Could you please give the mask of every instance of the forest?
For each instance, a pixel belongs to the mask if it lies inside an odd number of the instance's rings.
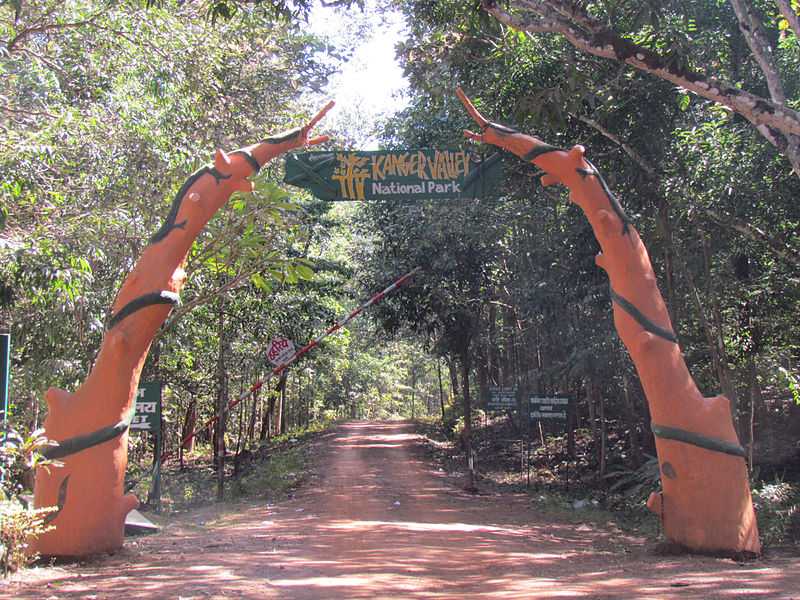
[[[390,4],[342,0],[315,7],[353,22],[353,35],[335,39],[311,32],[308,0],[232,0],[192,1],[1,0],[0,5],[0,330],[11,339],[9,406],[4,416],[2,503],[10,505],[30,489],[48,388],[76,389],[92,369],[121,283],[163,220],[183,181],[222,149],[234,149],[307,122],[329,96],[328,83],[385,13],[400,13],[405,25],[396,53],[408,83],[404,108],[365,125],[358,106],[347,106],[344,118],[316,128],[331,137],[324,149],[458,148],[471,145],[462,132],[475,126],[454,92],[460,85],[485,116],[563,148],[582,144],[647,246],[680,348],[702,393],[727,395],[745,457],[764,544],[800,542],[800,12],[797,0],[526,1],[394,0]],[[128,480],[144,503],[151,492],[154,455],[170,453],[163,466],[163,511],[231,496],[249,462],[344,419],[414,419],[428,436],[451,444],[449,469],[470,471],[478,486],[549,490],[573,502],[591,499],[644,520],[644,499],[660,485],[651,418],[636,370],[613,325],[608,277],[594,262],[599,248],[591,227],[563,188],[541,186],[537,169],[507,153],[501,182],[486,198],[329,202],[283,182],[283,160],[273,161],[255,177],[253,193],[237,193],[198,236],[187,257],[185,289],[151,346],[140,381],[162,381],[161,436],[130,434]],[[271,339],[283,335],[302,347],[374,294],[415,268],[416,276],[275,378],[266,354]],[[489,410],[492,388],[514,388],[573,401],[567,423],[526,424],[520,412]],[[519,465],[532,457],[531,483]]]

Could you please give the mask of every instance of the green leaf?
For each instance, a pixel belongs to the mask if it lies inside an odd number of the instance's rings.
[[[259,273],[255,273],[250,278],[252,283],[259,289],[266,292],[271,292],[271,286],[269,282]]]
[[[307,266],[298,264],[299,265],[295,265],[294,269],[298,277],[301,279],[310,281],[314,279],[315,274],[313,270]]]

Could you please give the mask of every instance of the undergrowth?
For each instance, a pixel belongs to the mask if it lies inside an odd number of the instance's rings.
[[[45,459],[42,453],[45,448],[54,445],[46,437],[41,429],[25,434],[5,425],[5,430],[0,433],[0,573],[5,577],[25,566],[36,558],[36,554],[30,551],[31,545],[39,536],[53,528],[48,523],[48,515],[56,511],[56,507],[48,507],[37,509],[30,508],[23,497],[32,491],[29,486],[33,479],[32,474],[37,467],[48,469],[62,466],[56,461]]]
[[[794,544],[800,544],[800,485],[778,480],[771,482],[754,482],[752,492],[762,543],[766,547]]]
[[[559,513],[564,517],[592,521],[602,520],[612,515],[615,523],[624,530],[641,534],[655,540],[661,533],[658,518],[646,508],[645,503],[650,493],[660,488],[660,473],[656,456],[644,454],[641,465],[635,466],[626,454],[627,441],[623,431],[617,432],[610,423],[608,434],[608,466],[603,477],[598,474],[597,454],[590,430],[575,430],[575,457],[568,456],[566,449],[566,435],[543,435],[543,445],[538,428],[532,429],[531,448],[523,441],[526,433],[505,417],[487,417],[479,413],[473,424],[473,445],[481,488],[529,493],[534,504],[544,512]],[[765,548],[800,544],[800,483],[780,480],[762,482],[756,475],[752,484],[753,496],[762,542]],[[444,426],[434,418],[418,423],[418,429],[429,441],[429,448],[444,470],[454,475],[464,472],[464,458],[458,435],[463,426],[462,421],[452,420]],[[530,486],[527,480],[528,451],[530,454]]]
[[[280,500],[300,484],[305,475],[307,459],[307,441],[329,428],[332,421],[313,423],[309,427],[271,438],[268,443],[241,453],[237,462],[233,455],[226,456],[226,471],[224,493],[224,501],[232,501],[244,498],[262,498],[272,501]],[[197,446],[193,453],[185,455],[183,468],[176,462],[164,463],[162,471],[161,511],[166,513],[182,511],[216,501],[216,470],[210,459],[211,449],[205,446]],[[129,465],[128,476],[129,480],[136,483],[132,490],[142,501],[147,498],[152,480],[149,464]]]

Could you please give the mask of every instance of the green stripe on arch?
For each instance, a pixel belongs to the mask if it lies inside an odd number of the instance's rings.
[[[254,175],[260,172],[261,166],[257,160],[248,151],[242,150],[237,150],[231,153],[231,155],[239,155],[243,157],[250,165],[253,170]]]
[[[112,315],[109,319],[108,329],[111,329],[124,319],[136,312],[144,308],[155,305],[176,305],[180,303],[180,299],[177,293],[166,290],[156,292],[146,293],[130,301],[118,312]]]
[[[647,331],[668,341],[674,343],[679,343],[674,333],[657,325],[648,318],[637,308],[629,301],[618,294],[611,287],[610,294],[613,301],[628,314]]]
[[[56,510],[46,515],[43,521],[43,525],[47,525],[56,519],[64,507],[67,495],[68,483],[70,475],[67,475],[60,484],[57,501]]]
[[[120,421],[116,424],[99,429],[89,433],[76,436],[59,441],[57,446],[48,447],[40,453],[47,459],[59,459],[77,453],[118,437],[128,430],[134,416],[136,403],[134,401],[127,415]]]
[[[699,447],[708,450],[740,457],[746,457],[746,450],[739,444],[708,436],[678,428],[663,426],[651,422],[651,430],[656,437],[680,442]]]
[[[534,147],[528,152],[522,156],[522,159],[527,162],[531,162],[540,156],[549,153],[557,151],[565,151],[564,149],[549,145],[550,144],[542,144]]]

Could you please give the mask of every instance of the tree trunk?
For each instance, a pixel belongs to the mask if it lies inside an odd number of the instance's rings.
[[[346,373],[344,382],[345,386],[345,397],[343,414],[349,415],[349,419],[356,419],[357,415],[355,398],[352,395],[352,388],[350,376]]]
[[[308,143],[308,129],[323,115],[324,111],[308,125],[286,136],[272,139],[228,154],[218,150],[213,164],[200,169],[188,179],[175,197],[166,222],[152,238],[121,288],[112,306],[100,350],[89,376],[74,394],[52,387],[45,395],[50,410],[44,426],[47,437],[59,442],[59,446],[47,449],[47,455],[62,462],[63,468],[38,468],[35,490],[35,507],[57,506],[58,510],[47,519],[55,528],[36,539],[30,550],[44,555],[79,556],[117,551],[123,544],[125,516],[139,504],[135,496],[122,494],[127,463],[128,428],[133,416],[134,400],[141,372],[154,336],[175,303],[186,279],[183,268],[187,254],[200,231],[235,191],[252,191],[252,185],[247,179],[262,165],[278,155]]]
[[[257,408],[259,404],[259,398],[260,388],[259,388],[252,392],[251,397],[252,403],[247,430],[246,440],[248,444],[252,445],[255,440],[255,427],[257,419]]]
[[[518,380],[516,366],[516,350],[515,319],[511,308],[506,307],[502,310],[503,324],[503,330],[505,334],[506,346],[503,355],[502,378],[504,386],[514,386]]]
[[[275,432],[281,435],[285,434],[287,429],[286,420],[286,394],[288,375],[287,371],[284,371],[281,378],[280,385],[279,405],[276,411],[276,423]]]
[[[664,279],[666,288],[667,304],[673,326],[679,328],[679,307],[675,291],[674,264],[674,254],[673,232],[669,212],[670,204],[661,194],[657,194],[656,199],[658,208],[657,215],[657,223],[662,239],[662,255],[664,262]]]
[[[183,468],[183,459],[184,451],[191,452],[194,450],[195,439],[194,435],[187,440],[187,437],[194,431],[196,424],[196,408],[197,404],[196,400],[193,396],[186,410],[179,443],[179,455],[181,468]]]
[[[276,389],[269,394],[268,405],[263,417],[259,439],[262,442],[269,438],[271,429],[273,432],[277,429],[272,424],[276,422],[275,410],[276,404],[279,394]]]
[[[593,383],[591,378],[585,378],[585,395],[587,403],[588,413],[588,417],[593,440],[598,448],[599,447],[598,430],[595,397],[593,391]]]
[[[499,341],[497,338],[497,312],[495,304],[490,304],[488,310],[488,355],[489,367],[488,371],[489,385],[494,386],[500,385],[500,359],[498,350],[499,346]]]
[[[411,370],[411,389],[412,387],[411,396],[411,413],[412,421],[416,419],[415,403],[416,389],[416,371],[413,367]]]
[[[458,375],[455,362],[451,359],[447,359],[447,363],[449,371],[450,376],[451,388],[451,397],[453,401],[454,407],[457,399],[459,395]]]
[[[652,493],[647,506],[662,519],[662,525],[667,539],[697,551],[732,553],[760,553],[760,544],[744,456],[733,423],[730,403],[724,395],[704,399],[686,366],[644,244],[597,170],[584,156],[584,148],[578,145],[567,151],[550,146],[535,138],[489,122],[474,107],[459,89],[459,97],[482,131],[479,135],[467,131],[467,137],[499,146],[513,152],[544,171],[542,185],[563,184],[569,188],[571,200],[583,210],[602,249],[595,262],[609,275],[615,326],[637,369],[650,406],[661,472],[663,494]]]
[[[472,412],[469,381],[470,362],[468,348],[461,355],[463,399],[464,425],[462,436],[462,441],[467,461],[467,483],[465,489],[471,492],[476,491],[475,483],[474,462],[472,450],[471,422]]]
[[[443,386],[441,368],[441,363],[439,358],[436,358],[437,371],[439,388],[440,403],[441,409],[442,423],[444,424],[446,420],[445,411],[444,393]]]
[[[574,459],[576,455],[575,435],[577,410],[577,394],[574,394],[575,402],[568,405],[567,410],[567,453],[570,459]]]
[[[247,398],[242,402],[240,402],[236,408],[238,409],[238,420],[236,438],[235,457],[238,459],[246,442],[245,437],[244,415],[245,415],[248,400]],[[240,377],[240,383],[239,398],[244,393],[245,376]]]
[[[39,429],[40,417],[40,402],[38,397],[31,391],[29,398],[29,405],[33,406],[32,424],[29,430],[34,431]]]
[[[598,385],[593,384],[594,393],[598,402],[600,425],[599,423],[600,435],[599,462],[598,474],[602,478],[606,472],[607,456],[607,425],[605,415],[605,399],[603,394]]]
[[[216,495],[217,501],[222,501],[224,497],[224,477],[226,448],[225,443],[225,433],[226,429],[228,396],[227,374],[225,365],[226,341],[224,329],[224,315],[225,299],[222,295],[219,300],[218,323],[218,347],[217,370],[217,396],[216,411],[217,419],[214,426],[214,462],[216,469],[217,490]]]
[[[598,464],[598,477],[602,478],[606,471],[607,453],[607,437],[605,417],[605,408],[603,396],[595,379],[594,374],[586,379],[586,394],[589,407],[590,418],[592,425],[592,433],[595,444]]]
[[[756,415],[763,402],[761,389],[758,383],[758,372],[756,363],[755,352],[750,352],[747,360],[748,366],[748,382],[750,401],[749,412],[749,416],[746,430],[748,434],[748,444],[747,448],[748,452],[748,464],[751,470],[753,469],[755,435]]]
[[[712,355],[717,371],[723,395],[728,399],[735,426],[738,406],[738,397],[728,359],[727,351],[725,345],[725,337],[721,309],[718,298],[713,292],[713,287],[711,269],[711,253],[708,236],[702,234],[702,243],[706,284],[706,300],[710,304],[712,319],[714,324],[712,336],[711,349]]]
[[[623,375],[623,396],[625,404],[625,418],[626,424],[629,430],[629,445],[633,466],[638,468],[642,463],[641,446],[637,429],[639,420],[638,416],[638,412],[631,396],[628,376],[625,372]]]
[[[480,347],[478,351],[476,369],[477,382],[479,391],[478,406],[485,409],[487,405],[489,394],[488,367],[487,369],[486,359],[487,353],[484,348]]]

